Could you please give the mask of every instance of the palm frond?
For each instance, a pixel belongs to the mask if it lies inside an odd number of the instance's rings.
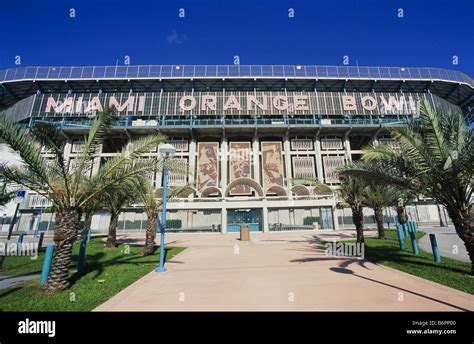
[[[18,154],[22,161],[24,168],[29,170],[29,175],[33,176],[36,181],[40,181],[44,188],[51,187],[48,169],[41,154],[41,145],[36,141],[34,136],[22,125],[15,122],[9,119],[4,115],[0,115],[0,136],[9,147]],[[10,168],[3,164],[3,168],[6,172],[5,177],[11,176],[17,172],[16,170],[9,174]]]

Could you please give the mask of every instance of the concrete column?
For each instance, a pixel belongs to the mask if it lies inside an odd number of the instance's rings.
[[[97,174],[100,167],[100,164],[101,158],[102,157],[98,156],[93,159],[92,170],[92,175],[96,175]],[[102,145],[101,143],[99,150],[101,153],[102,151]]]
[[[72,145],[70,140],[69,139],[65,145],[63,155],[64,153],[64,159],[68,164],[69,160],[71,153],[71,147]]]
[[[378,145],[379,143],[378,139],[378,135],[377,133],[373,135],[373,143],[374,145]]]
[[[223,234],[227,233],[227,212],[225,200],[223,200],[222,203],[221,224],[221,233]]]
[[[265,233],[269,232],[269,223],[268,211],[267,202],[265,201],[262,202],[263,206],[262,210],[263,232]]]
[[[260,151],[259,147],[259,143],[257,134],[255,132],[253,139],[252,145],[253,159],[254,179],[261,185],[263,184],[260,180],[260,162],[259,151]]]
[[[287,194],[288,194],[290,199],[292,198],[291,188],[292,186],[291,162],[291,156],[290,151],[291,149],[290,144],[289,137],[288,133],[286,133],[284,138],[284,142],[283,147],[284,145],[285,166],[286,179],[287,183],[286,182]]]
[[[318,180],[322,183],[324,183],[323,168],[322,162],[321,147],[320,139],[318,135],[314,138],[315,154],[316,168],[317,176]]]
[[[220,168],[220,181],[221,179],[220,185],[223,198],[224,197],[225,197],[224,193],[226,188],[228,184],[227,179],[227,169],[228,151],[227,146],[226,135],[224,134],[222,138],[221,145],[221,152],[220,157],[221,161]]]
[[[158,188],[162,187],[162,177],[163,175],[161,170],[159,170],[156,174],[156,178],[155,187]]]
[[[189,170],[190,174],[189,179],[190,182],[196,183],[196,170],[195,172],[196,164],[196,141],[194,137],[190,139],[189,148]]]
[[[333,224],[333,226],[334,230],[338,230],[339,228],[337,213],[337,209],[335,205],[333,206],[332,207]]]
[[[352,162],[351,151],[350,143],[349,138],[347,133],[344,137],[344,144],[346,152],[347,161],[348,163]]]

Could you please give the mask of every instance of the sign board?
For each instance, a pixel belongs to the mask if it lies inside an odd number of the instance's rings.
[[[19,203],[18,204],[22,202],[26,194],[26,190],[19,190],[16,192],[15,203]]]
[[[402,93],[392,92],[330,92],[308,91],[271,91],[267,92],[257,91],[222,91],[220,92],[159,92],[109,93],[39,94],[35,96],[31,113],[32,117],[59,117],[64,116],[91,117],[108,106],[114,107],[120,116],[149,116],[159,118],[163,116],[230,116],[255,115],[259,116],[308,115],[409,115],[417,114],[419,110],[419,102],[425,98],[432,106],[434,102],[448,107],[447,102],[438,97],[423,93],[406,92]]]

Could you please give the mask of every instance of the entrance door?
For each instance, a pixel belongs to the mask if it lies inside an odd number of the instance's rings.
[[[227,232],[240,232],[240,225],[247,225],[251,231],[262,231],[262,209],[229,209],[227,215],[228,220],[227,227]]]
[[[332,211],[331,207],[322,207],[321,210],[321,220],[322,226],[321,224],[321,229],[331,229],[333,228],[333,224]]]

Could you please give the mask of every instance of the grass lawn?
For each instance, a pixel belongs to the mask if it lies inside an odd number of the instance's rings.
[[[413,254],[411,242],[410,238],[405,238],[405,251],[400,251],[396,230],[388,230],[386,233],[387,240],[380,240],[376,238],[365,238],[366,247],[365,250],[365,256],[367,260],[399,270],[431,281],[472,294],[474,294],[474,278],[469,275],[471,268],[470,263],[463,262],[443,257],[441,259],[441,263],[436,263],[431,252],[426,252],[420,249],[420,254],[417,256]],[[425,232],[417,231],[417,240],[426,234]]]
[[[143,246],[129,246],[121,245],[114,249],[104,249],[104,245],[100,238],[95,238],[87,245],[85,270],[80,277],[76,272],[79,244],[75,245],[73,252],[73,263],[71,268],[74,284],[70,289],[53,295],[38,295],[37,292],[40,287],[38,279],[5,289],[0,289],[0,311],[90,311],[126,287],[154,269],[159,263],[159,250],[152,256],[143,257],[139,255],[143,251]],[[44,255],[44,250],[38,255],[38,259],[33,260],[29,257],[6,257],[3,267],[0,271],[2,275],[13,276],[27,274],[40,274]],[[184,249],[180,248],[166,248],[164,257],[168,260]]]

